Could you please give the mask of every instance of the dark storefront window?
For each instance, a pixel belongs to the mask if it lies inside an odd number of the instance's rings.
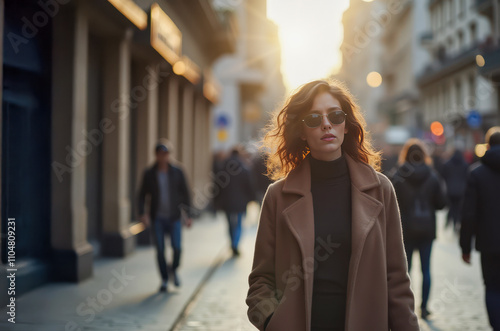
[[[50,202],[51,118],[51,89],[50,67],[51,59],[51,24],[50,17],[46,15],[47,22],[40,20],[41,15],[35,15],[40,9],[34,1],[7,1],[5,5],[5,20],[3,42],[2,123],[2,186],[1,191],[2,215],[2,264],[7,262],[6,242],[5,238],[7,218],[16,218],[16,239],[15,243],[16,263],[22,260],[45,259],[49,258],[50,238]],[[39,19],[36,23],[31,20],[35,16]]]

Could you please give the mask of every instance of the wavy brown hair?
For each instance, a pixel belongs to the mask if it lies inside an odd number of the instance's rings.
[[[268,176],[273,179],[285,178],[290,172],[297,167],[310,152],[306,142],[300,138],[304,129],[302,119],[311,109],[315,96],[326,91],[339,101],[342,109],[347,115],[346,120],[346,128],[349,132],[345,135],[341,150],[355,160],[369,164],[377,170],[380,170],[380,153],[375,151],[371,144],[368,133],[365,128],[366,123],[357,104],[355,103],[354,98],[343,83],[336,81],[317,80],[306,84],[295,90],[285,103],[284,107],[275,113],[270,123],[266,128],[266,133],[263,139],[263,148],[268,151],[267,166]]]

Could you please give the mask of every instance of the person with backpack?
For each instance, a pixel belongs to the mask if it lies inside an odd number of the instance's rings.
[[[431,285],[430,262],[433,241],[436,237],[436,222],[435,211],[446,207],[446,195],[439,176],[432,166],[432,160],[423,142],[417,139],[413,138],[407,141],[400,152],[398,168],[392,179],[400,209],[403,232],[403,237],[408,263],[408,270],[411,270],[412,256],[415,249],[419,250],[423,277],[421,311],[422,318],[426,319],[430,313],[427,307]]]

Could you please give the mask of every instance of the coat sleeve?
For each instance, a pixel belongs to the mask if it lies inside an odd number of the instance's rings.
[[[145,211],[145,203],[146,195],[149,194],[147,186],[147,177],[148,171],[146,170],[143,175],[142,181],[139,192],[138,197],[138,206],[137,204],[138,210],[137,208],[138,212],[139,215],[143,215]]]
[[[414,296],[410,286],[410,280],[407,269],[406,255],[404,250],[400,215],[396,197],[392,184],[387,181],[385,196],[386,220],[386,244],[388,296],[389,325],[391,330],[397,331],[402,330],[406,331],[415,330],[419,330],[418,320],[414,312]]]
[[[475,227],[477,203],[477,184],[475,178],[471,172],[468,177],[462,212],[461,226],[460,233],[460,245],[462,250],[462,254],[470,254],[472,247],[471,248],[472,237],[475,236]]]
[[[270,317],[274,312],[278,304],[276,293],[275,270],[275,238],[276,208],[270,186],[265,196],[261,211],[258,231],[256,239],[254,258],[252,270],[249,276],[249,288],[246,300],[248,307],[248,315],[250,322],[256,326],[259,330],[263,331]]]
[[[183,208],[189,218],[193,217],[193,212],[191,206],[191,197],[188,186],[186,178],[184,172],[181,168],[179,168],[180,184],[180,192],[179,192],[182,198],[181,201],[181,208]]]

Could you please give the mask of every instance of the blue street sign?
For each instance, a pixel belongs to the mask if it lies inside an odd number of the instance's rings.
[[[229,123],[229,119],[226,115],[222,114],[218,116],[217,115],[216,122],[216,127],[222,128],[227,127]]]
[[[472,110],[468,113],[467,118],[467,122],[470,128],[478,128],[480,127],[482,122],[482,118],[481,114],[477,111],[476,110]]]

